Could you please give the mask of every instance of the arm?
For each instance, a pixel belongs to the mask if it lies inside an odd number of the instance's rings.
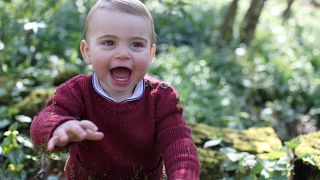
[[[165,91],[159,99],[159,103],[157,109],[157,125],[156,123],[157,131],[157,141],[160,146],[163,156],[167,175],[169,180],[184,179],[193,180],[197,180],[199,177],[200,166],[195,145],[192,139],[191,134],[191,130],[187,126],[183,118],[183,110],[180,104],[175,91],[169,87],[161,91]]]
[[[52,150],[54,146],[62,146],[54,150],[65,150],[64,146],[70,142],[77,142],[83,138],[83,131],[79,132],[77,137],[73,131],[81,129],[85,130],[91,127],[91,131],[95,132],[95,128],[92,125],[88,126],[88,123],[79,123],[79,119],[83,116],[84,108],[81,91],[77,90],[80,87],[76,87],[75,81],[70,81],[65,84],[59,87],[56,92],[54,96],[48,100],[46,108],[41,111],[38,115],[34,117],[30,129],[30,133],[32,140],[35,145],[36,149],[43,151],[47,149]]]

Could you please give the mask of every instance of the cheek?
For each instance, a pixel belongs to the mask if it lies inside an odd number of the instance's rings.
[[[91,59],[93,64],[102,64],[106,63],[106,61],[107,57],[103,54],[98,52],[96,53],[93,52],[91,57],[92,57]]]
[[[142,57],[139,59],[140,60],[136,62],[137,67],[142,70],[144,70],[148,69],[150,63],[148,62],[150,62],[148,57],[146,56]]]
[[[108,62],[107,62],[105,57],[101,56],[96,56],[98,55],[94,56],[91,62],[93,70],[97,72],[105,71],[106,67],[108,66]]]

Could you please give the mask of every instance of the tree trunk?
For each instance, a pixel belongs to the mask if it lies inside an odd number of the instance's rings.
[[[287,21],[290,17],[292,12],[291,8],[293,3],[295,0],[287,0],[287,7],[285,11],[284,11],[282,15],[283,21],[283,22],[287,22]]]
[[[320,8],[320,3],[315,0],[311,0],[311,5],[312,3],[315,7]]]
[[[235,20],[236,14],[238,7],[238,1],[240,0],[233,0],[230,6],[226,15],[225,14],[224,20],[220,27],[220,35],[221,39],[227,42],[230,42],[232,39],[233,35],[233,25]]]
[[[258,21],[263,8],[266,0],[252,0],[251,3],[251,4],[244,18],[244,23],[241,27],[240,32],[240,42],[242,43],[251,44],[249,43],[253,40],[257,24],[258,24]]]

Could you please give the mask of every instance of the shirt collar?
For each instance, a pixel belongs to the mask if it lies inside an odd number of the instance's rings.
[[[134,89],[134,91],[132,95],[128,98],[124,100],[120,101],[117,101],[106,93],[101,86],[99,82],[98,78],[94,72],[93,75],[92,82],[94,90],[100,95],[105,98],[114,102],[124,102],[133,101],[138,99],[141,98],[144,92],[145,86],[144,80],[143,79],[139,81]]]

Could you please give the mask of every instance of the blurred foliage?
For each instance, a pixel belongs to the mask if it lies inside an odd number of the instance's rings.
[[[281,15],[286,6],[286,1],[267,1],[257,29],[255,38],[251,45],[238,44],[239,27],[250,1],[241,1],[234,28],[233,41],[228,46],[219,39],[219,27],[231,1],[219,1],[203,0],[199,1],[183,0],[147,0],[147,4],[154,16],[155,26],[159,38],[158,53],[149,72],[153,75],[168,82],[176,88],[184,105],[186,119],[190,122],[197,123],[201,122],[219,127],[246,129],[250,127],[272,126],[283,141],[301,134],[319,130],[320,106],[320,26],[318,22],[320,15],[318,8],[307,1],[298,1],[293,5],[292,16],[284,24]],[[20,179],[33,178],[39,169],[39,155],[33,150],[28,131],[33,113],[25,114],[22,106],[31,107],[25,97],[38,89],[46,89],[53,88],[77,73],[88,73],[92,70],[83,63],[79,49],[85,15],[94,0],[58,1],[49,0],[43,1],[2,0],[0,4],[0,130],[0,179]],[[250,154],[227,151],[235,156],[251,158]],[[240,159],[229,163],[243,164]],[[35,108],[41,108],[40,103]],[[261,166],[268,166],[260,163]]]
[[[305,2],[298,2],[294,4],[292,17],[284,25],[281,16],[282,12],[286,7],[286,2],[278,2],[268,1],[259,23],[256,34],[256,38],[250,46],[243,44],[238,44],[238,29],[242,16],[248,6],[248,2],[241,2],[236,22],[234,26],[234,42],[229,46],[225,46],[218,36],[218,26],[222,20],[221,14],[225,14],[227,3],[201,2],[184,3],[184,11],[189,12],[187,17],[179,9],[175,8],[166,22],[174,24],[174,26],[165,25],[159,29],[160,43],[159,48],[161,52],[157,57],[150,72],[174,85],[180,94],[185,106],[187,120],[204,122],[217,126],[240,128],[247,128],[253,126],[273,126],[282,139],[287,139],[301,133],[306,133],[317,129],[319,122],[319,113],[320,75],[319,65],[320,61],[319,40],[319,25],[316,20],[320,15],[315,7]],[[161,16],[158,22],[162,23],[166,13],[165,8],[154,8],[155,17]],[[298,7],[303,7],[304,11],[299,11]],[[182,41],[178,41],[177,37],[181,37]]]

